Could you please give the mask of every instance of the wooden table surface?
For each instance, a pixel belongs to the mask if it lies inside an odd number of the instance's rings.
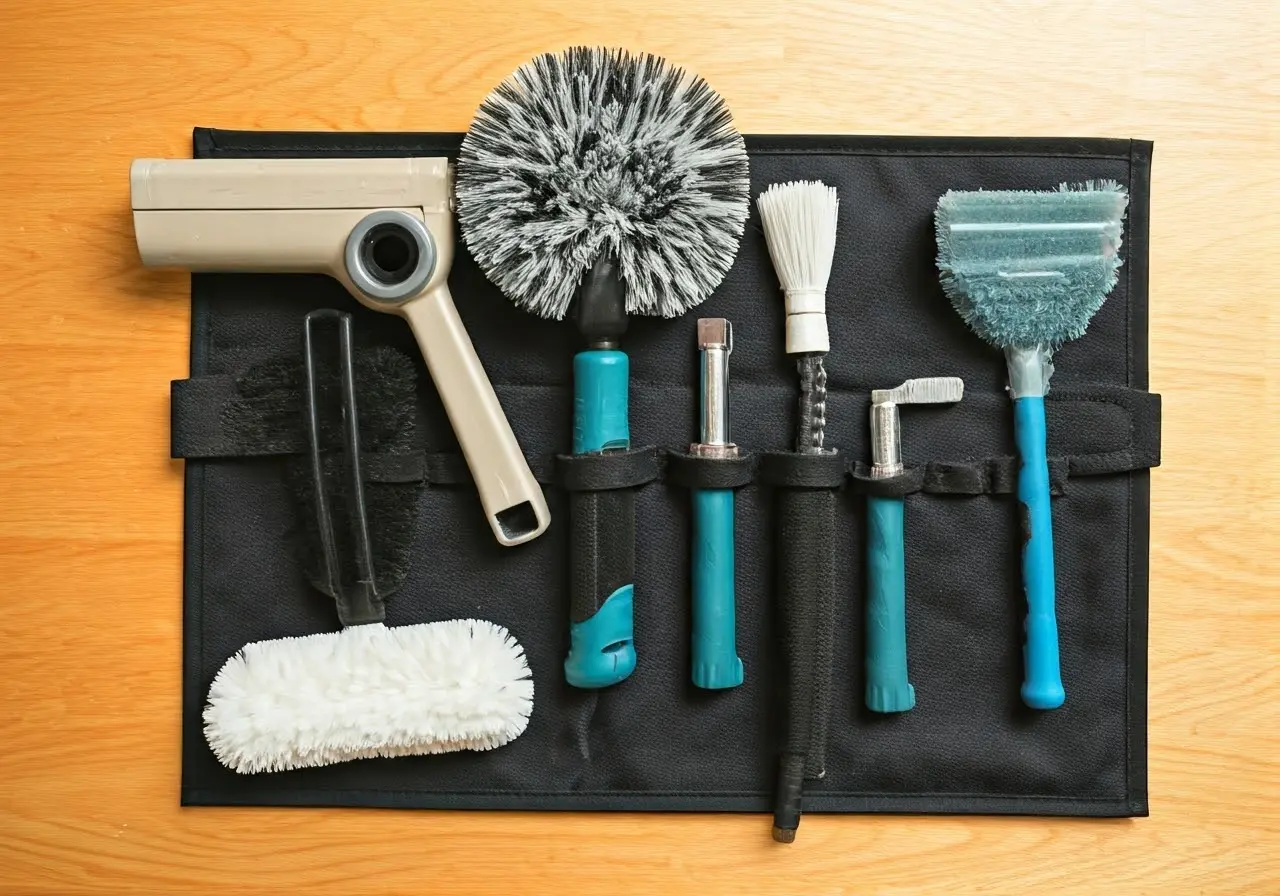
[[[0,484],[0,893],[484,893],[743,892],[1280,893],[1280,594],[1279,364],[1278,9],[1271,2],[966,2],[742,0],[462,0],[454,5],[408,0],[159,3],[154,0],[0,0]],[[126,170],[134,156],[187,156],[192,125],[266,129],[463,130],[483,93],[532,54],[576,42],[620,44],[662,53],[703,73],[728,99],[743,132],[1129,136],[1155,140],[1151,252],[1151,388],[1164,394],[1164,466],[1153,474],[1150,652],[1150,819],[1124,820],[811,816],[792,848],[771,844],[764,817],[182,809],[178,806],[182,465],[167,458],[168,383],[188,371],[187,276],[141,269],[131,235]]]

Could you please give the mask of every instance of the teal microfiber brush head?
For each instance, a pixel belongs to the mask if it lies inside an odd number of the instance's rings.
[[[1051,350],[1064,342],[1080,336],[1116,282],[1127,193],[1115,181],[1093,181],[1078,186],[1061,185],[1057,191],[950,191],[938,201],[935,217],[941,285],[959,314],[979,336],[998,347],[1045,347]]]

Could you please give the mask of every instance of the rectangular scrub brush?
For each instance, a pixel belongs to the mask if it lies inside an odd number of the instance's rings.
[[[355,759],[491,749],[511,741],[525,731],[532,708],[533,684],[524,651],[507,629],[485,620],[462,619],[396,627],[384,626],[386,595],[398,585],[397,576],[375,568],[375,555],[396,566],[395,556],[407,549],[407,539],[396,539],[391,520],[414,508],[414,491],[378,502],[379,514],[368,513],[361,463],[361,437],[355,397],[357,380],[369,381],[368,366],[353,361],[350,314],[324,309],[306,315],[303,414],[309,450],[292,479],[307,514],[310,548],[316,559],[307,572],[316,588],[335,600],[342,631],[250,643],[227,660],[213,680],[204,712],[204,734],[216,757],[228,768],[246,774],[325,765]],[[376,413],[389,395],[412,395],[414,371],[410,364],[382,363],[376,379],[381,394],[373,397],[374,418],[400,418],[402,427],[412,425],[412,415]],[[297,412],[300,396],[290,385],[295,376],[276,370],[256,406],[259,418],[282,419]],[[337,352],[323,351],[319,330],[326,324],[335,324]],[[375,553],[372,535],[383,539],[381,553]]]
[[[1027,605],[1023,701],[1031,708],[1046,710],[1060,707],[1065,700],[1058,653],[1052,525],[1046,449],[1044,402],[1053,368],[1052,354],[1063,342],[1080,337],[1116,282],[1127,194],[1116,182],[1101,181],[1050,191],[950,191],[938,201],[935,219],[942,287],[965,322],[981,337],[1004,350],[1008,364],[1010,395],[1014,402],[1014,434],[1021,461],[1017,487],[1023,538],[1022,568]]]

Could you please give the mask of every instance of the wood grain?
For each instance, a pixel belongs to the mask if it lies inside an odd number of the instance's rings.
[[[1280,464],[1280,307],[1273,299],[1280,246],[1276,2],[966,2],[734,0],[476,0],[451,4],[388,0],[162,3],[139,0],[0,0],[6,45],[0,56],[0,518],[0,894],[288,892],[317,893],[716,891],[797,893],[1025,892],[1280,893],[1280,596]],[[167,382],[187,372],[187,278],[139,268],[127,216],[127,165],[134,156],[186,156],[191,126],[320,129],[463,129],[484,91],[533,53],[573,42],[621,44],[660,52],[701,71],[729,98],[743,131],[1130,136],[1156,140],[1152,225],[1152,388],[1165,394],[1164,466],[1154,474],[1150,692],[1152,818],[1128,821],[961,818],[811,817],[793,848],[775,848],[760,817],[489,814],[377,811],[179,809],[181,466],[167,459]]]

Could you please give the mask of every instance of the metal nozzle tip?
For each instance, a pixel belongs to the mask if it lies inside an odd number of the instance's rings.
[[[699,349],[718,347],[732,349],[732,328],[729,320],[722,318],[699,318],[697,332]]]
[[[772,834],[773,840],[779,843],[790,843],[794,842],[796,835],[796,829],[784,829],[774,826],[772,829]]]

